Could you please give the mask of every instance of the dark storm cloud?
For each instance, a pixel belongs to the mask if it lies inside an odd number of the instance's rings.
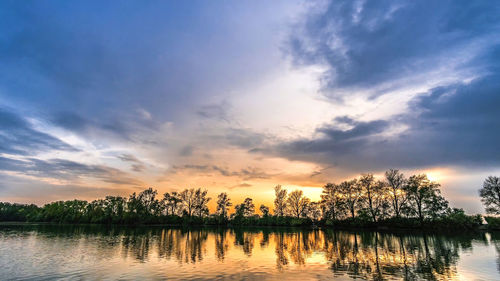
[[[76,149],[55,137],[37,130],[24,118],[15,113],[4,108],[0,107],[0,153],[16,154],[23,155],[30,155],[42,151],[53,150],[76,151]]]
[[[348,99],[347,92],[338,90],[349,88],[369,90],[384,83],[390,84],[402,78],[410,78],[414,75],[425,75],[434,69],[456,67],[455,71],[474,69],[475,80],[469,81],[444,82],[426,93],[418,93],[409,103],[409,111],[386,119],[360,122],[348,117],[340,117],[318,128],[315,137],[284,142],[272,148],[262,147],[253,151],[274,153],[290,159],[317,162],[353,170],[378,170],[395,167],[414,168],[431,165],[449,165],[479,167],[500,165],[500,130],[500,109],[500,47],[498,37],[500,30],[500,5],[494,1],[474,2],[470,1],[330,1],[324,10],[312,12],[306,21],[302,32],[294,34],[290,41],[291,54],[297,63],[304,64],[322,63],[328,67],[323,78],[326,94],[335,102],[338,98],[337,93],[342,93],[342,99]],[[394,128],[406,128],[401,132],[394,133]]]
[[[432,165],[460,165],[473,167],[496,166],[500,165],[500,151],[498,147],[500,140],[500,111],[497,106],[500,102],[500,73],[495,73],[466,83],[437,88],[424,95],[415,98],[411,103],[411,112],[397,116],[389,120],[380,120],[369,122],[355,122],[353,128],[345,130],[332,129],[330,124],[320,128],[316,131],[323,133],[320,137],[297,140],[282,144],[275,148],[276,153],[291,159],[326,163],[354,169],[383,169],[392,167],[411,168]],[[399,124],[409,127],[401,134],[392,137],[384,133],[390,128],[389,124]]]
[[[129,176],[128,174],[120,170],[102,165],[88,165],[68,160],[60,159],[40,160],[42,159],[29,158],[22,160],[13,159],[5,157],[0,157],[0,171],[16,172],[25,175],[44,178],[51,178],[61,180],[70,180],[75,181],[84,178],[94,178],[102,181],[108,183],[120,185],[127,185],[138,186],[142,184],[142,182]]]
[[[488,47],[488,40],[495,40],[499,25],[500,5],[495,1],[331,1],[319,11],[312,12],[301,28],[302,32],[295,32],[291,37],[288,50],[298,64],[325,64],[328,68],[323,77],[324,86],[331,98],[338,98],[336,88],[372,88],[380,84],[425,73],[439,66],[450,67],[447,63],[454,60],[458,61],[465,56],[472,55],[471,47],[479,48]]]

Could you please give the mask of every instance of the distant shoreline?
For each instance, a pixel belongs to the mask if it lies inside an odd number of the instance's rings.
[[[389,232],[404,232],[413,231],[448,234],[459,229],[467,232],[488,231],[500,231],[500,227],[489,227],[487,224],[478,226],[474,228],[463,229],[459,227],[455,228],[437,228],[430,225],[422,227],[410,227],[404,226],[398,227],[376,226],[351,226],[341,225],[337,226],[315,225],[300,225],[296,226],[278,225],[248,225],[226,224],[222,225],[212,224],[112,224],[90,223],[68,223],[46,222],[33,222],[11,221],[0,221],[0,227],[5,226],[63,226],[102,227],[133,228],[154,227],[188,228],[197,229],[203,228],[216,229],[220,228],[225,229],[282,229],[307,230],[328,230],[351,231],[366,231]]]

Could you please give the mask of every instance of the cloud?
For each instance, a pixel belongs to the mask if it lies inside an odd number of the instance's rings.
[[[261,179],[268,179],[276,175],[270,174],[265,172],[261,169],[255,167],[251,167],[243,168],[239,170],[235,171],[215,165],[199,165],[187,164],[180,166],[173,166],[170,171],[172,173],[176,173],[180,171],[187,170],[194,170],[198,172],[207,173],[216,172],[221,175],[225,177],[236,177],[240,178],[244,180]]]
[[[32,158],[29,158],[22,160],[13,159],[5,157],[0,157],[0,171],[15,172],[20,175],[24,175],[41,178],[48,178],[73,182],[78,182],[87,178],[91,178],[99,180],[103,182],[118,185],[140,186],[144,184],[141,181],[131,177],[126,173],[118,169],[102,165],[89,165],[63,159],[56,159],[44,160]]]
[[[433,89],[427,93],[412,100],[410,112],[393,117],[387,120],[376,120],[368,122],[351,122],[352,128],[344,130],[337,129],[338,120],[317,129],[320,136],[284,142],[272,148],[261,149],[265,153],[274,153],[292,160],[304,160],[358,170],[380,170],[394,167],[411,168],[440,165],[482,167],[500,165],[500,152],[497,147],[500,142],[500,133],[496,128],[500,128],[500,111],[496,108],[500,101],[500,72],[465,83]],[[395,124],[403,125],[408,128],[399,134],[391,134],[390,129]]]
[[[0,197],[11,202],[15,202],[43,204],[53,201],[60,200],[71,200],[76,198],[83,200],[92,200],[98,197],[102,198],[108,195],[117,195],[126,196],[135,191],[122,186],[118,187],[103,187],[72,184],[51,184],[49,183],[27,178],[21,178],[17,176],[1,175],[0,188]]]
[[[368,113],[338,117],[330,122],[318,126],[313,136],[281,141],[271,145],[261,142],[251,152],[280,156],[292,160],[306,161],[349,171],[373,171],[396,167],[405,168],[415,168],[440,165],[480,167],[500,165],[500,153],[496,146],[500,141],[500,134],[497,129],[500,125],[500,114],[496,107],[500,101],[500,41],[496,36],[500,32],[499,5],[485,2],[425,1],[329,1],[312,9],[306,18],[297,25],[288,42],[288,51],[296,65],[322,65],[326,69],[322,76],[323,92],[335,106],[342,107],[346,101],[364,91],[370,94],[362,98],[370,103],[381,102],[380,94],[389,94],[400,100],[395,106],[405,109],[393,115],[369,119]],[[415,92],[422,87],[429,90]]]
[[[294,32],[290,37],[287,50],[298,65],[322,64],[327,68],[322,78],[325,94],[333,99],[338,99],[340,95],[346,95],[361,89],[370,91],[376,96],[386,92],[404,81],[421,77],[420,82],[424,83],[435,78],[431,73],[437,74],[442,80],[449,74],[454,76],[464,71],[471,75],[483,70],[479,66],[467,64],[483,49],[498,41],[498,34],[500,5],[491,2],[443,1],[329,1],[312,9],[308,17],[294,28]],[[383,89],[378,93],[373,93],[374,89]]]
[[[229,111],[231,108],[230,104],[226,101],[223,102],[218,104],[212,104],[201,106],[196,113],[197,113],[197,115],[205,119],[213,119],[219,121],[223,121],[229,123],[230,123],[233,118],[230,116]]]
[[[252,187],[252,185],[247,183],[242,183],[240,184],[234,185],[229,187],[230,190],[237,188],[245,188]]]
[[[134,155],[130,154],[122,154],[118,156],[119,159],[125,162],[132,162],[131,166],[133,171],[137,172],[141,172],[146,168],[143,162],[136,158]]]
[[[35,129],[33,127],[28,121],[17,114],[4,108],[0,107],[0,153],[26,155],[30,155],[49,150],[72,151],[77,151],[77,149],[64,142],[59,139],[48,134]]]

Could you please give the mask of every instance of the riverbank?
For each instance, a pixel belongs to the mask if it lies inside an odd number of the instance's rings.
[[[143,226],[180,227],[192,227],[197,228],[202,227],[247,228],[290,228],[313,229],[317,228],[326,229],[351,230],[400,231],[417,230],[434,231],[443,232],[460,230],[471,231],[500,231],[500,218],[492,217],[484,217],[485,224],[483,224],[483,217],[478,215],[472,216],[465,215],[459,219],[451,218],[422,222],[412,218],[388,219],[375,222],[368,221],[357,218],[338,221],[321,220],[316,221],[306,218],[282,217],[271,216],[267,217],[256,217],[240,218],[236,220],[225,220],[218,217],[193,217],[165,216],[154,219],[146,220],[138,220],[134,222],[105,222],[96,223],[82,221],[78,222],[72,221],[0,221],[0,225],[89,225],[122,226],[138,227]]]

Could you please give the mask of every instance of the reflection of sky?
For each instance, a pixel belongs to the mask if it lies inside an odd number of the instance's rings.
[[[474,279],[493,280],[498,279],[496,240],[483,233],[467,234],[460,236],[441,236],[413,234],[397,234],[361,232],[305,231],[292,230],[275,232],[269,229],[248,231],[224,229],[187,230],[155,228],[119,228],[32,226],[3,226],[0,242],[0,263],[2,270],[0,277],[38,279],[42,276],[46,278],[120,279],[127,280],[168,278],[173,280],[200,279],[206,280],[221,279],[306,280],[312,279],[325,280],[335,277],[345,280],[352,278],[372,280],[379,275],[388,278],[401,279],[405,276],[413,280],[465,280]]]
[[[380,175],[388,168],[399,168],[407,173],[424,172],[442,183],[444,193],[455,207],[463,207],[469,212],[484,212],[476,192],[485,177],[499,172],[499,113],[497,106],[500,96],[498,31],[500,7],[495,1],[475,3],[442,2],[409,2],[322,1],[317,3],[297,1],[240,1],[236,3],[209,3],[123,2],[120,6],[91,1],[72,3],[57,1],[43,4],[8,1],[0,4],[0,159],[0,199],[36,203],[72,198],[92,199],[108,194],[127,194],[152,185],[161,192],[193,187],[206,187],[213,198],[223,190],[238,202],[250,194],[258,203],[272,204],[272,187],[279,183],[291,189],[301,188],[313,199],[318,199],[319,188],[326,182],[343,180],[367,171]]]

